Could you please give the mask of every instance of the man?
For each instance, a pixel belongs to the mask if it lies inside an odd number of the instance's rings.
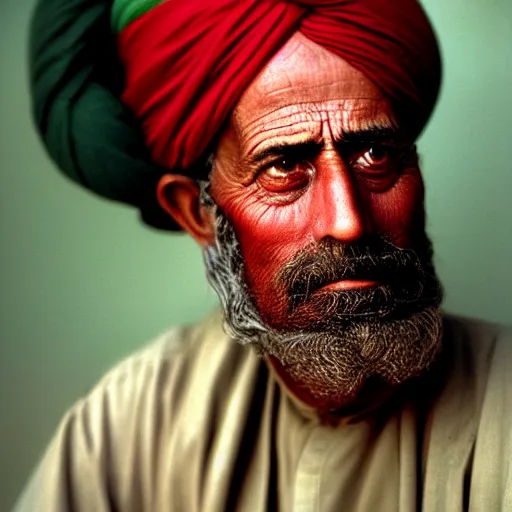
[[[434,34],[415,0],[285,2],[240,0],[143,2],[118,0],[111,11],[126,79],[121,93],[110,68],[104,5],[68,4],[45,0],[36,13],[33,34],[33,73],[36,117],[50,152],[64,170],[97,192],[138,205],[148,223],[167,227],[171,218],[203,247],[208,276],[224,308],[197,326],[175,329],[114,369],[68,413],[16,510],[218,511],[223,510],[428,510],[507,510],[512,508],[510,383],[510,339],[496,327],[441,314],[441,290],[433,268],[431,246],[424,229],[423,186],[414,142],[432,112],[440,84],[440,60]],[[153,164],[148,163],[128,111],[139,120]]]

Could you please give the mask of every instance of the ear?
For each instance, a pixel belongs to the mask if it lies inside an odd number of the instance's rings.
[[[214,220],[210,210],[200,204],[200,194],[199,187],[193,179],[182,175],[174,174],[166,174],[159,181],[157,187],[157,198],[160,205],[166,212],[174,218],[176,222],[198,242],[202,247],[206,247],[214,242]]]

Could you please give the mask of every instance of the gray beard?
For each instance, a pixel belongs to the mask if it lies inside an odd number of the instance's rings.
[[[440,349],[442,336],[442,318],[439,306],[442,295],[440,284],[438,296],[432,303],[404,318],[386,318],[372,317],[358,318],[330,329],[286,331],[274,329],[262,320],[246,284],[243,260],[234,229],[212,200],[206,183],[201,182],[201,202],[213,209],[215,216],[215,243],[204,250],[204,257],[208,280],[218,295],[225,313],[225,331],[242,345],[251,345],[260,356],[274,356],[281,364],[290,378],[301,386],[316,402],[343,405],[354,399],[369,378],[378,377],[392,385],[398,385],[424,372],[433,362]],[[426,267],[432,268],[431,263],[427,262]]]

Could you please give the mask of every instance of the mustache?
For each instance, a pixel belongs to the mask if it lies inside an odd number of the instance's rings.
[[[378,235],[369,235],[351,244],[344,244],[334,239],[325,239],[309,245],[297,253],[283,268],[277,277],[279,285],[283,286],[290,300],[290,312],[311,299],[311,296],[330,283],[345,280],[359,280],[374,281],[387,289],[386,295],[391,294],[397,303],[411,303],[419,301],[425,294],[425,288],[428,284],[428,276],[423,268],[421,255],[410,249],[402,249]],[[361,290],[347,291],[330,293],[342,294],[348,299],[351,295],[360,294]]]

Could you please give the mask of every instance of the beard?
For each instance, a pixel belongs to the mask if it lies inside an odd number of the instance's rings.
[[[381,237],[372,235],[353,244],[343,244],[335,240],[325,240],[304,248],[287,263],[276,278],[276,284],[288,297],[287,326],[274,326],[262,319],[245,278],[244,262],[234,228],[212,200],[207,182],[201,182],[201,199],[203,204],[213,209],[215,220],[215,243],[205,248],[204,257],[208,280],[218,295],[224,310],[226,332],[241,344],[252,346],[260,356],[276,358],[289,378],[308,394],[315,403],[326,404],[328,409],[337,409],[354,400],[369,379],[377,379],[393,386],[399,385],[425,372],[433,363],[441,347],[442,319],[439,307],[443,294],[432,263],[432,245],[424,230],[416,234],[414,250],[403,250]],[[325,285],[342,279],[373,280],[380,284],[371,288],[337,291],[321,290]]]

